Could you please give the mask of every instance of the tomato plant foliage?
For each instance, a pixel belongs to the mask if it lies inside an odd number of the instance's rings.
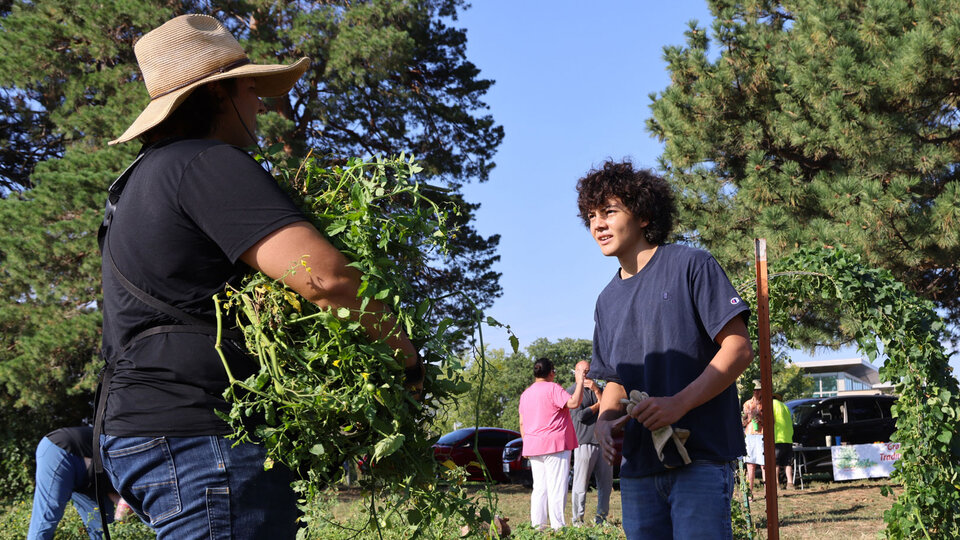
[[[391,499],[414,533],[438,518],[474,521],[492,516],[455,487],[441,487],[432,453],[430,424],[436,412],[468,388],[454,350],[458,321],[446,319],[435,325],[429,315],[436,298],[417,297],[409,278],[446,256],[448,243],[458,232],[449,225],[457,206],[433,202],[439,191],[414,180],[419,166],[402,156],[397,159],[354,160],[330,167],[311,157],[298,166],[275,171],[316,226],[363,274],[358,294],[363,312],[373,298],[388,306],[423,358],[426,368],[422,401],[417,401],[404,385],[403,367],[386,342],[371,341],[348,308],[321,309],[263,274],[253,274],[238,288],[217,296],[221,327],[237,326],[243,331],[248,351],[259,360],[260,371],[241,381],[228,374],[232,384],[225,393],[233,407],[223,415],[241,440],[261,440],[268,450],[267,468],[277,461],[300,473],[294,485],[306,506],[317,499],[326,487],[342,479],[345,464],[362,464],[361,486],[371,494],[371,501]],[[289,272],[311,272],[315,262],[303,257]],[[371,512],[370,524],[380,523],[375,511]]]

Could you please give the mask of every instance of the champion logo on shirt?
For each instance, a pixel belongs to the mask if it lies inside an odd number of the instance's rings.
[[[736,305],[740,303],[741,301],[741,299],[737,297],[735,297],[730,299],[730,303],[733,305]]]
[[[662,294],[663,301],[664,300],[669,300],[671,296],[669,292],[664,291]]]

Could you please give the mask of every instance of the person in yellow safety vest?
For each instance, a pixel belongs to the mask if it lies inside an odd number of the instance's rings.
[[[790,409],[781,401],[783,396],[779,393],[773,393],[773,400],[774,428],[776,476],[779,480],[780,468],[784,467],[786,482],[786,490],[794,490],[793,463],[794,454],[793,449],[793,423]]]

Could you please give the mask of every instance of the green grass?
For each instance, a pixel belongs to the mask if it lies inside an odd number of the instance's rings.
[[[884,528],[882,513],[893,505],[893,498],[881,496],[880,488],[894,485],[886,479],[838,482],[814,478],[801,490],[778,493],[780,537],[787,539],[809,540],[828,538],[841,538],[848,540],[875,538]],[[622,539],[620,493],[615,490],[611,496],[609,522],[603,527],[566,528],[558,532],[539,533],[532,529],[529,522],[530,490],[517,485],[496,485],[489,492],[500,515],[507,518],[516,540],[535,539],[597,540]],[[356,488],[339,487],[329,490],[327,497],[310,517],[316,519],[308,537],[326,540],[379,539],[375,527],[358,535],[358,530],[369,522],[369,500]],[[0,506],[0,539],[25,538],[30,520],[30,499],[24,499]],[[87,536],[77,512],[72,507],[67,509],[54,540],[87,540]],[[153,539],[154,535],[148,527],[135,518],[127,523],[111,525],[111,535],[120,540]],[[408,539],[410,532],[388,508],[379,508],[380,515],[385,518],[381,532],[386,540]],[[756,493],[749,512],[756,529],[754,538],[766,538],[766,504],[761,486]],[[425,538],[445,539],[460,537],[459,524],[451,522],[431,528]],[[589,519],[595,511],[596,491],[587,493],[586,514]],[[488,493],[481,484],[468,485],[468,493],[474,497],[486,497]],[[570,515],[570,504],[568,499],[567,520]],[[894,492],[899,493],[900,489],[894,486]]]
[[[26,498],[8,503],[0,508],[0,539],[20,539],[26,537],[29,527],[32,503],[32,499]],[[67,508],[55,534],[54,540],[90,540],[88,536],[78,513],[71,503]],[[111,537],[117,540],[143,540],[156,538],[154,532],[138,519],[134,517],[126,522],[114,524],[110,526]]]

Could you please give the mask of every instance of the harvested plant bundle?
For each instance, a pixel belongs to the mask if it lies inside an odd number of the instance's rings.
[[[344,465],[362,465],[361,485],[375,496],[399,499],[405,522],[415,531],[439,516],[489,520],[489,511],[480,510],[457,489],[439,486],[428,427],[437,411],[467,389],[452,349],[457,338],[450,329],[465,321],[431,320],[431,298],[418,298],[410,282],[418,272],[429,271],[430,262],[442,261],[454,231],[448,228],[448,216],[457,209],[440,190],[415,182],[418,165],[402,156],[396,160],[352,161],[328,168],[309,156],[302,166],[279,172],[310,221],[344,254],[363,275],[358,295],[364,304],[374,298],[389,307],[427,365],[422,401],[417,401],[404,386],[403,369],[386,343],[370,341],[348,309],[324,310],[304,300],[281,283],[258,273],[246,278],[241,288],[217,296],[220,327],[242,329],[249,353],[259,360],[259,371],[245,380],[235,380],[225,362],[231,384],[225,393],[233,408],[222,415],[241,439],[261,440],[269,452],[267,466],[280,461],[301,475],[295,486],[308,506],[328,486],[343,479]],[[303,259],[289,272],[311,272],[311,260]]]

